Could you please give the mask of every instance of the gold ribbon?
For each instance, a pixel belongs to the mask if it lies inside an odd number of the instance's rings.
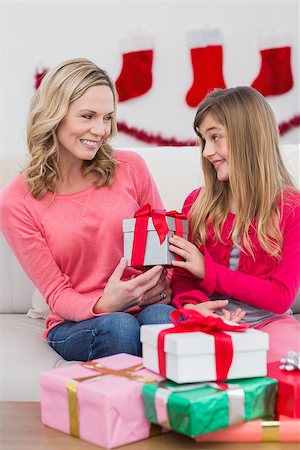
[[[111,369],[96,361],[91,361],[80,364],[84,367],[99,373],[97,375],[93,375],[71,379],[67,381],[66,385],[68,402],[70,427],[70,434],[75,437],[80,437],[79,422],[79,410],[77,398],[77,391],[79,383],[86,382],[96,381],[105,376],[118,376],[146,384],[158,381],[154,377],[140,376],[133,373],[144,368],[143,364],[138,364],[122,369]],[[155,431],[149,431],[153,434]]]
[[[279,433],[280,427],[280,421],[274,420],[266,420],[261,422],[262,432],[262,441],[265,442],[280,442],[280,431]]]
[[[78,382],[72,379],[67,381],[67,386],[66,384],[67,390],[68,404],[69,412],[70,430],[70,434],[75,437],[80,437],[79,426],[78,410],[77,397],[77,392]]]

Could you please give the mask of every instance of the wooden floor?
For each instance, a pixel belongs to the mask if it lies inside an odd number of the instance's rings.
[[[92,450],[101,449],[99,447],[55,430],[48,428],[42,424],[40,416],[40,403],[18,402],[0,402],[0,450]],[[300,443],[214,443],[197,443],[188,437],[171,432],[166,434],[149,439],[124,446],[119,448],[123,450],[191,450],[197,449],[204,450],[300,450]]]

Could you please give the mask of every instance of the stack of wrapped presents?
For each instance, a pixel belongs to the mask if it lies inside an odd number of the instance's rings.
[[[173,325],[147,325],[142,327],[141,334],[143,345],[143,360],[145,367],[165,376],[165,380],[143,386],[143,396],[147,417],[149,421],[189,436],[199,442],[264,441],[300,442],[300,375],[299,354],[291,352],[286,359],[289,363],[285,365],[279,361],[267,365],[268,334],[217,318],[207,317],[189,310],[177,310],[173,315]]]
[[[43,372],[40,377],[42,421],[46,425],[108,449],[120,446],[151,437],[169,430],[187,435],[199,442],[254,441],[300,442],[300,369],[299,354],[292,352],[283,356],[285,360],[267,364],[268,333],[248,328],[246,324],[233,323],[214,316],[205,317],[194,310],[181,309],[171,312],[172,323],[160,325],[142,325],[141,330],[141,339],[143,350],[143,359],[124,353]],[[170,265],[170,257],[167,243],[160,253],[160,261],[155,261],[156,246],[162,246],[164,240],[152,241],[148,249],[144,246],[142,250],[133,242],[135,238],[129,236],[125,250],[134,260],[135,267],[157,264]],[[187,231],[187,223],[173,212],[167,220],[171,230],[164,233],[177,232],[179,226],[183,236]],[[134,233],[134,225],[127,221],[124,225],[124,233]],[[157,233],[152,229],[153,222],[151,219],[150,233]]]

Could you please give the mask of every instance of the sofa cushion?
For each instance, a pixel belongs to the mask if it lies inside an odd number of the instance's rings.
[[[27,276],[12,252],[1,232],[0,234],[0,313],[26,313],[31,306],[32,296],[34,290],[34,286]]]
[[[46,319],[50,312],[49,306],[47,304],[45,299],[38,289],[35,289],[33,293],[32,300],[32,306],[27,313],[27,317],[34,319]]]
[[[39,372],[74,363],[66,361],[48,345],[47,341],[42,336],[45,328],[45,324],[44,320],[38,319],[34,320],[27,317],[23,314],[0,314],[0,342],[2,342],[1,349],[0,384],[0,401],[39,401],[40,397],[39,386]]]

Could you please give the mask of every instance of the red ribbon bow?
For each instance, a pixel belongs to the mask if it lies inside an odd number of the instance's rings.
[[[216,379],[217,380],[223,380],[227,379],[228,374],[233,358],[233,348],[231,336],[222,331],[228,331],[243,332],[248,328],[248,323],[234,324],[234,325],[224,321],[221,317],[205,316],[195,310],[187,309],[180,309],[172,312],[171,317],[174,327],[163,330],[159,333],[157,345],[158,351],[159,373],[167,378],[166,369],[166,354],[164,348],[165,335],[173,333],[192,332],[200,331],[214,336],[215,340]]]
[[[166,212],[166,210],[158,210],[152,209],[150,204],[146,204],[134,214],[136,221],[134,231],[133,246],[132,251],[131,266],[135,267],[139,267],[143,266],[146,247],[147,235],[148,221],[151,216],[153,224],[159,238],[160,244],[162,244],[166,237],[169,231],[169,228],[166,220],[166,216],[175,218],[175,224],[176,234],[182,237],[183,235],[183,228],[182,221],[187,216],[174,210],[172,211]]]

